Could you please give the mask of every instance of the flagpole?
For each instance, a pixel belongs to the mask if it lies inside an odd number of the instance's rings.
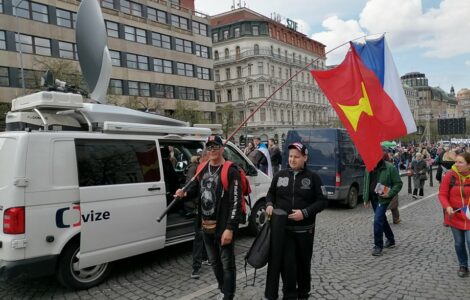
[[[295,77],[301,72],[308,68],[314,63],[320,59],[320,57],[318,57],[302,68],[293,75],[282,84],[262,102],[258,105],[248,117],[246,117],[244,121],[227,137],[226,141],[229,141],[248,121],[261,107],[265,104],[281,89]],[[363,38],[367,38],[369,36],[373,36],[378,34],[368,34],[370,35],[365,35],[354,39],[343,43],[326,52],[325,56],[328,54],[349,43]],[[385,33],[381,34],[385,36]]]

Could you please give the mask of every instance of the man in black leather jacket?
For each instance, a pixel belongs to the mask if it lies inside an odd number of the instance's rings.
[[[323,194],[322,182],[319,176],[305,167],[308,156],[308,152],[305,146],[299,142],[288,145],[289,153],[288,160],[289,168],[278,172],[274,177],[267,195],[267,214],[271,215],[274,207],[285,210],[288,214],[288,219],[286,225],[281,274],[283,282],[283,299],[308,299],[311,286],[311,262],[313,247],[314,231],[316,214],[322,211],[327,205],[327,200]],[[269,299],[277,299],[277,290],[273,295],[264,295]]]

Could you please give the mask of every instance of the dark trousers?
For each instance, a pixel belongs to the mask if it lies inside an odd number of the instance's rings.
[[[313,234],[309,232],[297,233],[290,231],[286,231],[284,246],[283,258],[281,270],[281,276],[283,283],[283,299],[290,299],[294,300],[300,298],[308,298],[311,287],[311,263],[314,239]]]
[[[201,218],[197,216],[196,217],[194,223],[195,236],[193,241],[193,245],[192,252],[193,262],[192,266],[194,270],[198,270],[201,268],[202,262],[203,260],[207,260],[207,255],[203,239],[203,235],[201,225]]]
[[[373,225],[374,229],[374,244],[377,248],[383,249],[384,242],[383,241],[383,235],[385,234],[386,238],[391,242],[395,242],[394,235],[389,224],[386,216],[386,212],[389,204],[380,204],[376,201],[371,201],[374,212],[374,221]]]
[[[234,297],[236,286],[236,270],[234,250],[234,238],[231,244],[223,246],[220,243],[220,237],[218,237],[214,234],[208,234],[203,232],[203,237],[209,260],[212,265],[213,271],[217,280],[219,288],[224,295],[224,300],[232,300]]]

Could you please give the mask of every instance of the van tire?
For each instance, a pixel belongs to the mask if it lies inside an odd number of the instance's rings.
[[[80,290],[89,288],[97,285],[104,281],[111,271],[111,264],[107,263],[83,269],[79,270],[74,268],[74,264],[78,264],[79,258],[78,258],[80,247],[80,239],[76,239],[64,248],[59,258],[56,276],[60,283],[67,288]]]
[[[249,230],[252,235],[256,236],[266,221],[267,220],[266,211],[266,204],[264,200],[260,200],[258,201],[257,201],[254,207],[251,212],[249,222]]]
[[[355,186],[351,186],[348,192],[347,197],[345,203],[346,204],[348,208],[352,209],[356,207],[358,202],[358,191],[356,187]]]

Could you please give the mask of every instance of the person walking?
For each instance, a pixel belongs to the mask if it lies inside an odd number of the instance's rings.
[[[216,135],[211,135],[206,142],[206,149],[208,153],[209,162],[198,177],[188,188],[186,192],[179,188],[174,195],[178,197],[193,197],[200,194],[201,223],[202,221],[203,238],[207,253],[221,293],[219,294],[218,299],[230,300],[234,298],[236,287],[236,271],[234,250],[235,234],[238,228],[241,216],[241,208],[242,194],[239,171],[234,165],[229,168],[228,173],[228,180],[229,184],[228,191],[224,192],[221,180],[221,169],[225,161],[223,156],[224,150],[224,146],[221,137]]]
[[[288,146],[289,155],[288,160],[289,168],[279,171],[274,177],[267,195],[267,206],[266,211],[268,215],[272,215],[274,208],[279,208],[288,213],[288,219],[286,224],[284,241],[283,245],[280,270],[283,284],[283,299],[308,299],[311,287],[311,263],[313,247],[316,215],[327,207],[327,201],[323,194],[323,186],[320,177],[315,173],[306,168],[306,162],[308,158],[308,150],[303,144],[296,142]],[[276,299],[278,295],[278,288],[267,289],[265,291],[265,297],[269,299]],[[273,262],[269,260],[268,265]]]
[[[372,250],[372,256],[381,256],[382,254],[383,248],[391,248],[395,247],[395,238],[386,216],[387,209],[392,199],[398,194],[401,189],[403,184],[400,178],[399,173],[393,165],[387,161],[388,154],[384,153],[384,157],[380,160],[374,169],[370,173],[366,171],[364,178],[364,191],[363,195],[364,201],[364,206],[368,207],[372,204],[374,215],[373,229],[374,235],[374,246]],[[387,239],[384,245],[383,237],[384,233]]]
[[[270,156],[273,174],[275,174],[279,171],[281,163],[282,163],[282,157],[281,152],[279,148],[275,143],[274,139],[270,138],[268,141],[268,148]]]
[[[445,212],[444,223],[450,227],[454,240],[454,245],[459,264],[458,277],[464,277],[468,276],[468,255],[466,247],[470,250],[470,214],[464,213],[469,210],[470,200],[470,153],[464,152],[456,156],[455,162],[450,171],[445,174],[440,185],[438,198]]]
[[[411,167],[412,172],[413,176],[413,191],[412,198],[417,200],[418,196],[418,189],[419,191],[419,195],[421,198],[424,194],[424,184],[427,179],[427,168],[428,170],[427,163],[423,160],[423,156],[422,154],[418,152],[415,156],[415,160],[412,162]]]

